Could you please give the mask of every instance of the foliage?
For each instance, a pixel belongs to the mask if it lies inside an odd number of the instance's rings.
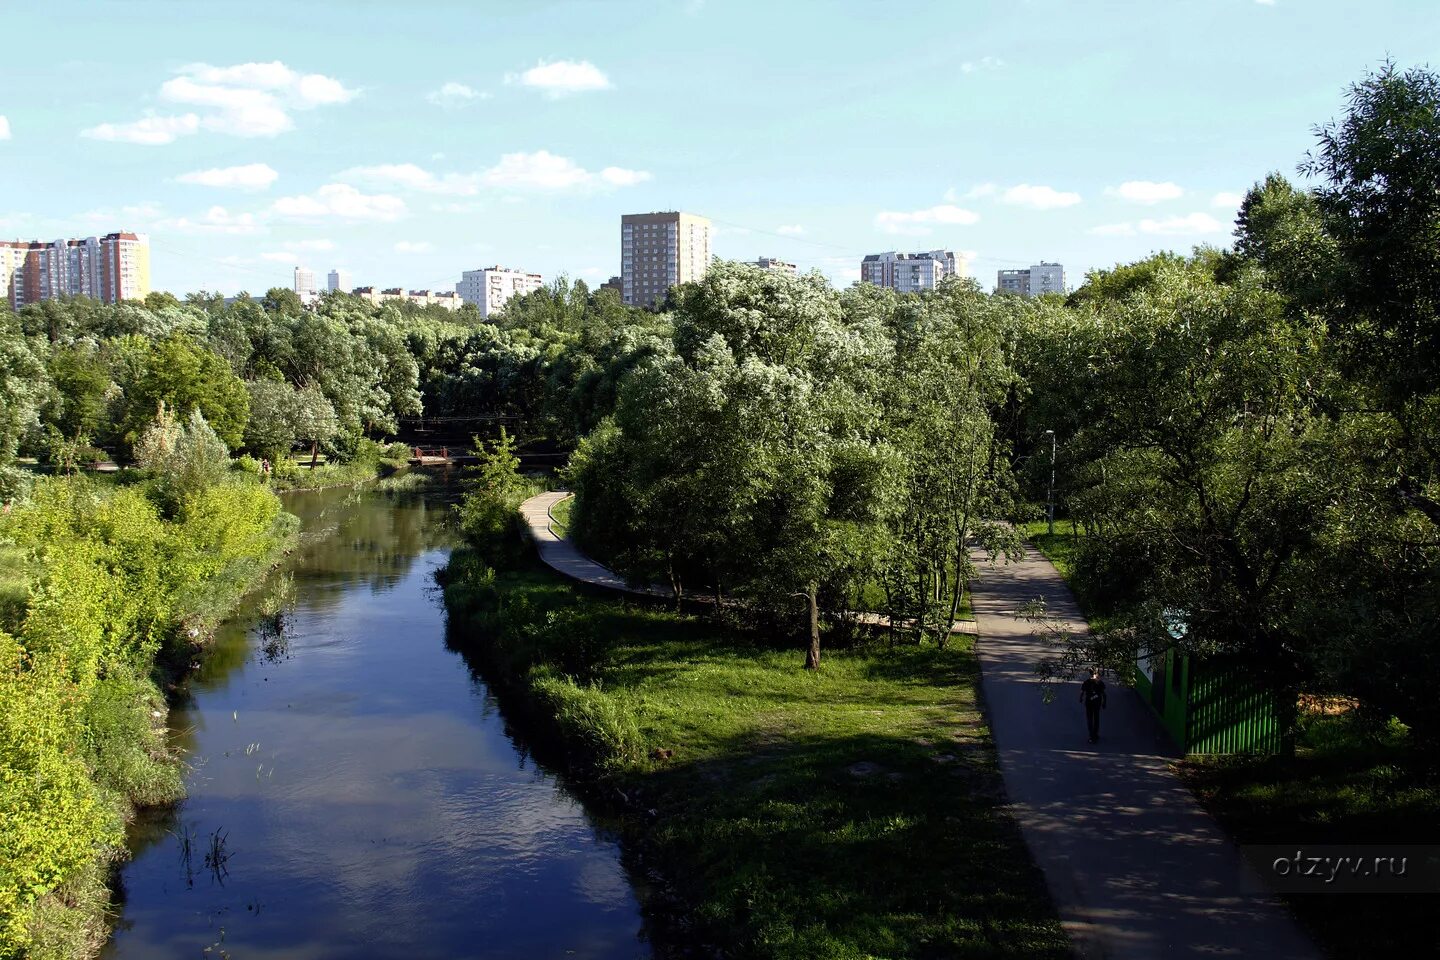
[[[0,810],[0,956],[23,955],[68,931],[86,942],[94,941],[102,909],[103,863],[121,851],[121,825],[132,803],[170,802],[180,795],[179,773],[152,712],[163,709],[163,698],[151,678],[157,656],[167,649],[179,655],[191,640],[178,624],[215,620],[272,559],[289,531],[274,495],[250,481],[219,482],[189,490],[173,519],[164,520],[146,483],[111,488],[78,477],[38,480],[29,499],[4,520],[0,535],[28,558],[22,569],[29,603],[0,637]],[[173,431],[182,443],[191,424]]]
[[[661,891],[649,903],[658,946],[674,935],[690,950],[750,957],[1065,956],[1069,946],[1017,830],[1002,812],[997,763],[974,694],[979,670],[965,645],[832,652],[823,672],[798,671],[801,656],[786,639],[722,628],[697,618],[591,597],[544,574],[497,573],[469,552],[458,551],[444,579],[450,617],[472,623],[476,656],[493,686],[509,693],[607,806],[618,809],[625,843]]]
[[[480,437],[475,438],[478,460],[464,497],[454,508],[461,532],[472,545],[493,554],[512,544],[519,529],[518,507],[531,491],[530,483],[519,473],[520,460],[514,451],[514,441],[502,427],[499,438],[487,445]]]
[[[162,403],[155,420],[135,444],[136,464],[155,478],[154,491],[161,504],[171,513],[179,509],[182,503],[219,483],[230,467],[229,450],[212,429],[198,408],[193,408],[182,426]]]

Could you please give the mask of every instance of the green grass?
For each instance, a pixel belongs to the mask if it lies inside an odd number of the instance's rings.
[[[1054,525],[1054,534],[1049,534],[1049,523],[1042,519],[1028,522],[1025,526],[1024,531],[1028,539],[1046,558],[1052,562],[1063,577],[1069,581],[1072,573],[1074,558],[1077,547],[1084,534],[1078,527],[1073,527],[1069,521],[1057,519]]]
[[[557,537],[564,538],[568,536],[571,514],[574,502],[574,497],[569,497],[555,504],[551,511],[551,515],[553,519],[552,528]]]
[[[1191,757],[1181,763],[1181,771],[1194,792],[1239,843],[1440,843],[1440,783],[1418,772],[1424,769],[1404,727],[1397,723],[1382,732],[1366,734],[1350,716],[1309,716],[1303,720],[1294,757]],[[1440,936],[1434,923],[1435,895],[1383,896],[1310,894],[1289,897],[1289,903],[1296,915],[1331,956],[1434,956],[1440,953]]]
[[[640,891],[663,942],[712,948],[736,957],[1067,957],[1069,944],[1015,826],[1002,810],[1003,790],[992,742],[976,700],[978,665],[966,637],[947,647],[826,649],[820,672],[805,672],[801,645],[729,629],[703,619],[587,594],[534,567],[497,576],[463,551],[453,558],[445,592],[455,621],[475,624],[475,657],[526,706],[531,725],[550,732],[603,798],[623,797],[622,832],[627,849],[662,879]]]

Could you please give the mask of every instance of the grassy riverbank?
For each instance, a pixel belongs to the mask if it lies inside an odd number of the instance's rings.
[[[163,684],[190,663],[199,644],[286,548],[294,533],[294,519],[283,513],[273,492],[233,475],[216,484],[192,491],[172,513],[163,513],[147,482],[98,482],[82,478],[53,478],[37,482],[30,498],[0,522],[0,580],[6,593],[0,619],[0,810],[0,958],[83,958],[97,953],[105,939],[110,866],[124,854],[123,826],[138,805],[172,803],[183,794],[180,765],[167,749]]]
[[[459,551],[447,575],[446,602],[498,682],[515,693],[537,728],[552,735],[601,800],[620,806],[627,847],[658,880],[644,895],[663,942],[715,947],[734,957],[1065,956],[1068,944],[1017,830],[1001,809],[1002,788],[993,748],[976,700],[978,665],[964,637],[947,648],[829,650],[819,672],[804,672],[800,644],[732,629],[701,618],[589,595],[530,563],[498,575],[471,553]]]

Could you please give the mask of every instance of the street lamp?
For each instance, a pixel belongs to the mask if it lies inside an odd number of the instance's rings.
[[[1054,520],[1055,512],[1054,493],[1056,450],[1056,437],[1053,429],[1046,429],[1045,434],[1049,436],[1052,442],[1051,457],[1051,467],[1049,487],[1047,497],[1047,509],[1048,535],[1054,537]]]

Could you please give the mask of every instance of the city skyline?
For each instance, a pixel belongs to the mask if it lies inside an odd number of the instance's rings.
[[[956,17],[950,4],[917,2],[907,13],[936,13],[924,34],[881,43],[861,18],[813,3],[774,6],[675,0],[623,33],[609,30],[626,6],[544,3],[523,8],[444,5],[435,9],[455,27],[416,43],[396,42],[406,11],[314,4],[328,41],[272,29],[290,10],[277,4],[215,5],[193,22],[176,22],[164,3],[84,4],[86,15],[68,20],[64,58],[42,43],[16,46],[0,74],[42,95],[0,97],[0,238],[43,241],[123,230],[151,236],[155,290],[237,292],[288,286],[295,265],[343,269],[360,282],[402,281],[416,288],[450,287],[464,270],[499,261],[598,285],[623,271],[614,222],[634,210],[695,210],[713,221],[712,253],[726,259],[778,258],[846,285],[858,279],[860,258],[881,249],[954,249],[977,278],[1047,260],[1064,263],[1072,286],[1089,270],[1164,250],[1227,242],[1240,195],[1274,169],[1295,180],[1316,119],[1333,116],[1349,81],[1388,54],[1402,65],[1419,64],[1440,39],[1440,26],[1415,3],[1389,2],[1357,11],[1342,3],[1232,2],[1074,9],[1057,2],[973,5]],[[49,18],[33,6],[6,15],[17,35],[44,35]],[[507,41],[482,58],[461,55],[478,27]],[[1305,56],[1273,41],[1290,31],[1306,32]],[[1412,22],[1398,39],[1382,25]]]

